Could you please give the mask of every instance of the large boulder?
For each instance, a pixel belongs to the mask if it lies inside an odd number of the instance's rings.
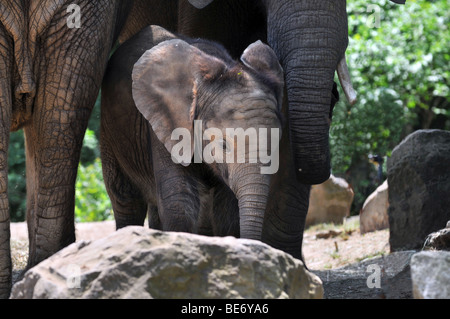
[[[450,218],[450,132],[439,130],[420,130],[410,135],[395,148],[387,162],[387,172],[389,187],[389,209],[390,247],[392,251],[422,248],[427,235],[442,228]]]
[[[302,262],[283,252],[258,241],[232,238],[207,237],[183,233],[176,233],[156,231],[141,227],[127,227],[99,240],[93,241],[81,241],[71,245],[28,271],[22,280],[13,287],[11,298],[179,298],[322,298],[323,292],[322,283],[318,277],[306,270]]]
[[[343,223],[344,219],[349,215],[354,196],[354,192],[345,180],[331,175],[327,181],[319,185],[312,185],[310,197],[309,207],[306,219],[306,226],[309,226],[320,223],[336,223],[338,224]]]
[[[360,213],[360,230],[361,234],[374,231],[379,230],[385,229],[389,227],[388,213],[389,202],[388,197],[388,184],[386,180],[382,185],[377,188],[375,192],[370,195],[366,200]]]
[[[450,299],[450,252],[444,251],[427,251],[415,254],[412,258],[411,263],[411,274],[414,299]]]

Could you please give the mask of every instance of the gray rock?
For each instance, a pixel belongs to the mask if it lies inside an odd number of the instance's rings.
[[[345,218],[349,215],[354,196],[354,192],[350,186],[344,179],[335,177],[332,174],[327,181],[319,185],[313,185],[311,189],[309,207],[305,224],[309,226],[320,223],[331,223],[342,224]]]
[[[324,271],[314,271],[322,280],[326,299],[412,299],[412,289],[410,271],[410,259],[417,251],[399,251],[385,256],[372,258],[340,268]]]
[[[319,278],[306,270],[302,262],[281,251],[257,241],[232,238],[207,237],[183,233],[175,233],[156,231],[141,227],[128,227],[96,241],[81,241],[69,246],[30,270],[26,273],[23,280],[14,285],[11,298],[178,298],[323,298],[323,288]]]
[[[447,223],[446,228],[440,230],[436,232],[432,233],[426,238],[424,246],[424,250],[446,250],[450,251],[450,221],[448,222]]]
[[[411,273],[414,299],[450,299],[450,252],[444,251],[427,251],[415,254],[412,258],[411,265]]]
[[[439,130],[420,130],[410,135],[395,148],[387,162],[387,172],[389,187],[389,211],[390,245],[391,251],[414,249],[421,249],[427,235],[442,228],[450,218],[450,132]]]
[[[360,213],[360,230],[361,234],[374,231],[379,230],[385,229],[389,227],[388,210],[389,205],[388,194],[388,184],[386,180],[382,185],[377,188],[375,192],[370,195],[366,200]]]

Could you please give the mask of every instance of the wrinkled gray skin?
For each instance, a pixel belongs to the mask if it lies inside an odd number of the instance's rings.
[[[174,162],[171,157],[174,145],[180,142],[171,140],[172,133],[175,129],[184,128],[194,137],[194,120],[203,122],[203,129],[214,128],[221,130],[224,141],[228,141],[228,151],[232,146],[232,137],[226,135],[227,128],[281,129],[281,121],[279,111],[282,102],[283,72],[273,51],[260,41],[249,46],[242,55],[239,62],[233,61],[224,48],[214,43],[201,40],[179,39],[161,27],[154,26],[146,28],[118,49],[109,62],[102,88],[101,150],[105,183],[112,202],[117,228],[133,225],[142,225],[148,212],[150,227],[170,231],[181,231],[209,235],[224,236],[229,235],[260,240],[269,190],[270,175],[261,174],[261,163],[248,163],[249,145],[246,146],[246,163],[234,161],[219,163],[192,163],[185,166]],[[219,151],[226,157],[226,151],[219,145]],[[206,140],[203,147],[210,143]]]

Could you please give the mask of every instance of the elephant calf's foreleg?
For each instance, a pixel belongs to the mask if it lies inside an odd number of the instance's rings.
[[[196,233],[198,232],[198,221],[200,206],[199,193],[194,181],[184,167],[173,163],[170,152],[169,154],[163,145],[152,131],[151,136],[152,151],[153,157],[152,159],[155,178],[158,212],[162,230],[167,231],[174,231]]]

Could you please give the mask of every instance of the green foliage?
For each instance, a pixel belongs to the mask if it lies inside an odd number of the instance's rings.
[[[450,129],[450,53],[449,49],[450,37],[450,5],[448,0],[407,0],[405,6],[396,5],[387,0],[368,1],[364,0],[352,0],[347,2],[349,17],[349,44],[347,52],[347,59],[354,87],[358,94],[358,103],[351,107],[340,90],[342,99],[335,108],[330,134],[333,173],[347,178],[355,189],[354,213],[357,213],[365,199],[377,186],[373,181],[376,174],[376,166],[367,163],[369,154],[378,154],[382,156],[390,156],[392,150],[404,137],[415,129],[428,128]],[[440,128],[434,125],[438,115],[444,118]]]
[[[75,216],[77,222],[81,222],[104,221],[112,218],[112,210],[111,205],[104,183],[100,158],[99,144],[95,133],[92,129],[87,129],[84,140],[83,145],[80,164],[79,166],[76,184],[75,205]],[[98,129],[99,125],[98,119],[96,120],[95,112],[93,112],[90,123],[94,123],[94,127]],[[95,109],[98,109],[99,103],[98,98]]]
[[[330,145],[333,158],[333,169],[340,173],[344,172],[350,168],[352,163],[361,160],[368,160],[368,154],[379,154],[384,155],[389,154],[392,149],[400,140],[405,124],[405,111],[397,93],[391,89],[383,88],[374,88],[373,92],[368,92],[365,97],[360,95],[360,102],[351,108],[345,102],[341,101],[335,109],[333,120],[333,125],[330,131]]]
[[[99,136],[100,128],[100,113],[101,95],[99,94],[88,124],[88,128],[84,138],[76,184],[75,205],[75,217],[77,222],[88,222],[109,220],[113,218],[112,207],[104,183],[100,158]]]
[[[358,69],[362,80],[373,87],[388,87],[395,90],[399,95],[401,100],[410,108],[422,107],[426,109],[430,107],[430,103],[433,96],[441,96],[449,98],[449,91],[450,74],[449,68],[450,54],[448,46],[450,42],[450,6],[448,0],[408,0],[406,6],[398,6],[386,0],[376,2],[380,5],[379,26],[373,25],[373,19],[376,19],[376,12],[366,12],[367,1],[359,0],[348,1],[350,39],[348,56],[353,68]]]
[[[11,133],[10,137],[8,159],[9,170],[8,179],[8,195],[10,203],[11,221],[16,222],[25,220],[26,214],[26,172],[25,163],[24,144],[24,140],[22,131]]]
[[[422,0],[408,0],[406,6],[398,6],[387,0],[376,1],[371,8],[366,0],[353,0],[347,2],[349,15],[349,46],[347,52],[347,58],[354,86],[358,93],[358,103],[351,108],[343,98],[335,109],[331,131],[331,146],[333,157],[333,169],[340,174],[347,171],[353,162],[366,158],[370,154],[390,155],[390,152],[408,132],[409,127],[421,127],[418,117],[420,109],[431,109],[433,97],[438,96],[445,97],[450,102],[449,84],[450,80],[450,54],[448,46],[450,42],[450,6],[447,0],[426,1]],[[448,114],[449,110],[435,109],[431,110],[436,114]]]
[[[96,158],[93,163],[86,166],[79,165],[79,167],[76,185],[75,201],[76,200],[75,214],[77,222],[83,222],[102,221],[112,219],[112,210],[108,195],[105,188],[103,180],[101,162],[99,158]]]

